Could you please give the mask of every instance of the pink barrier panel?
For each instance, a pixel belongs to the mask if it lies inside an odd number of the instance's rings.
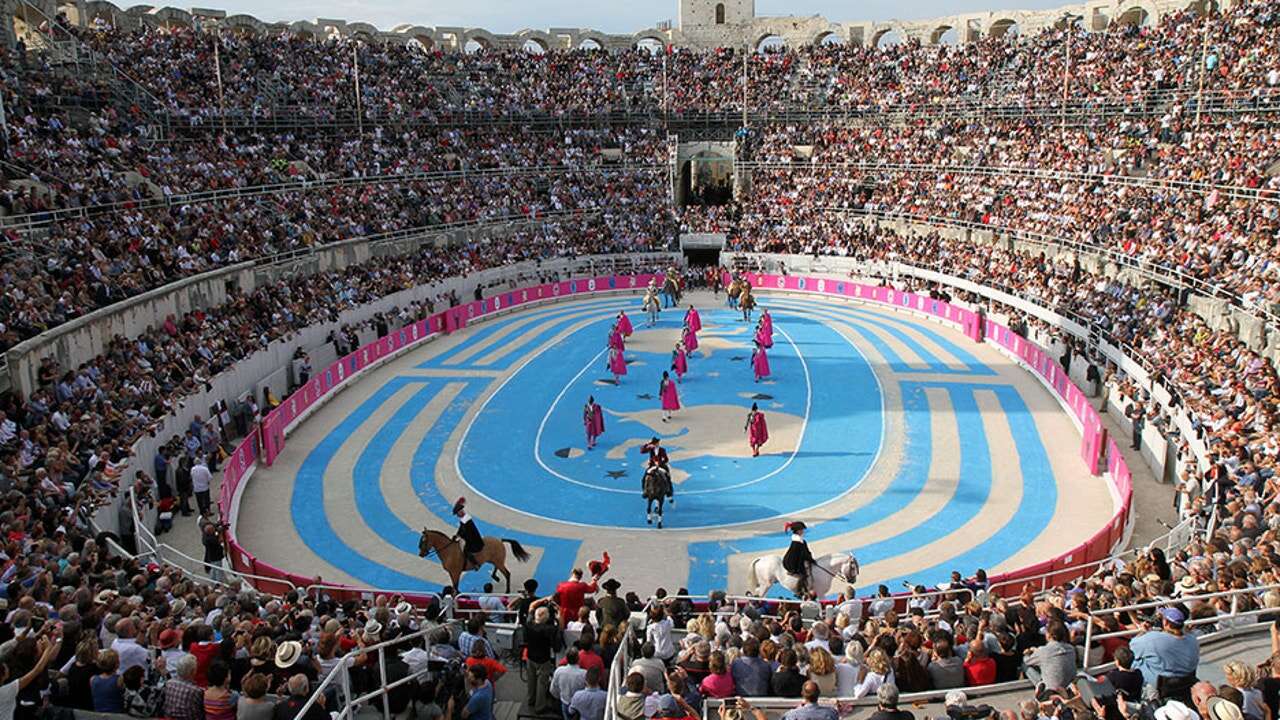
[[[286,425],[282,413],[279,408],[263,418],[261,425],[262,449],[262,461],[269,467],[284,448],[284,429]]]

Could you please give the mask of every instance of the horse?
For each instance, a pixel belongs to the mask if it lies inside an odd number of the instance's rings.
[[[642,494],[647,503],[646,511],[647,521],[652,523],[652,511],[656,500],[657,506],[657,529],[663,529],[663,502],[669,496],[674,504],[674,490],[669,471],[658,465],[653,465],[646,470],[642,480]]]
[[[466,562],[462,542],[456,542],[449,536],[444,533],[424,527],[419,541],[419,555],[424,558],[433,552],[437,555],[441,565],[450,576],[453,588],[458,589],[462,574],[466,571],[479,569],[486,564],[492,564],[494,568],[491,578],[497,582],[499,572],[504,576],[507,594],[511,592],[511,572],[505,567],[506,553],[503,543],[509,544],[516,560],[522,563],[526,562],[531,556],[515,539],[484,537],[484,548],[476,553],[476,564],[471,567],[463,567]]]
[[[656,293],[652,291],[647,291],[642,302],[642,308],[648,315],[649,321],[649,325],[652,326],[656,324],[661,310],[661,303]]]
[[[829,594],[836,578],[842,581],[852,587],[856,581],[860,568],[858,561],[851,553],[833,553],[816,558],[815,566],[812,568],[809,589],[820,598]],[[799,577],[790,574],[783,567],[781,555],[759,557],[751,562],[751,578],[753,582],[753,593],[763,598],[773,584],[778,583],[795,594],[799,584]]]

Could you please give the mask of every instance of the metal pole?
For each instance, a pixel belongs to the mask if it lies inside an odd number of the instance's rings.
[[[749,61],[751,53],[751,49],[749,45],[744,45],[743,70],[742,116],[742,125],[744,129],[748,126],[748,93],[749,71]]]
[[[380,677],[380,686],[382,689],[382,696],[383,720],[390,720],[389,702],[387,684],[388,686],[385,662],[385,648],[379,646],[378,651],[378,658]]]
[[[362,103],[360,89],[358,54],[359,41],[353,41],[353,58],[354,80],[357,129],[358,136],[362,138]]]
[[[1062,122],[1063,132],[1065,135],[1067,120],[1067,105],[1069,97],[1071,60],[1071,45],[1073,30],[1072,15],[1064,15],[1065,30],[1066,34],[1065,49],[1065,60],[1063,82]]]
[[[1202,42],[1198,83],[1196,109],[1194,124],[1197,133],[1200,127],[1203,99],[1203,94],[1207,61],[1208,41],[1210,24],[1211,6],[1206,2],[1205,9],[1204,26],[1202,34]]]
[[[215,29],[215,72],[218,94],[219,111],[221,118],[222,129],[224,134],[227,132],[227,124],[224,100],[224,93],[223,84],[220,66],[220,30]]]

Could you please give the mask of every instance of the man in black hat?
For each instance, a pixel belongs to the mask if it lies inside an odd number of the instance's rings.
[[[453,514],[459,518],[459,527],[452,541],[462,540],[465,557],[464,569],[476,569],[480,564],[476,556],[484,547],[484,540],[473,519],[465,509],[466,501],[464,496],[458,500],[452,510]]]
[[[623,599],[618,597],[617,592],[621,584],[615,578],[610,578],[601,584],[607,595],[598,601],[598,616],[601,628],[611,625],[620,630],[625,629],[630,618],[630,611]]]
[[[799,577],[796,594],[803,599],[808,594],[810,567],[815,561],[804,537],[806,526],[802,521],[795,521],[787,524],[785,528],[792,533],[790,545],[783,558],[783,568],[790,574]]]

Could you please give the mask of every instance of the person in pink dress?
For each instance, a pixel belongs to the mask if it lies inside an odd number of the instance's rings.
[[[624,338],[632,336],[633,331],[633,327],[631,322],[625,313],[625,311],[620,311],[618,317],[616,324]]]
[[[608,368],[614,376],[614,385],[620,384],[620,377],[627,374],[627,369],[623,352],[619,348],[609,347]]]
[[[756,342],[751,361],[754,373],[756,383],[770,375],[770,368],[765,349],[758,340]]]
[[[659,389],[659,395],[663,412],[663,422],[668,422],[671,418],[673,412],[681,408],[675,382],[671,380],[668,372],[664,370]]]
[[[699,312],[691,305],[690,305],[685,317],[685,323],[696,333],[702,329]]]
[[[698,348],[698,342],[695,330],[690,327],[688,318],[686,318],[682,332],[681,340],[686,348],[686,352],[691,355]]]
[[[587,439],[587,449],[591,449],[595,447],[598,438],[604,431],[604,425],[603,412],[601,406],[595,401],[592,395],[583,409],[583,421]]]
[[[621,352],[625,349],[623,334],[615,323],[608,337],[608,347],[615,349]]]
[[[671,369],[676,373],[676,382],[679,383],[682,379],[683,375],[688,372],[687,357],[684,346],[682,342],[677,342],[672,357],[672,364]]]
[[[753,457],[758,457],[760,448],[768,441],[768,430],[764,413],[759,410],[757,403],[753,403],[747,418],[745,427]]]

